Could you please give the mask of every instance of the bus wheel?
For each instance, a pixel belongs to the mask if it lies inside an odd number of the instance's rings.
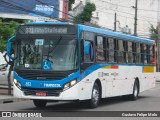
[[[124,95],[123,98],[125,100],[136,100],[138,98],[139,92],[139,88],[138,83],[139,82],[135,81],[133,89],[133,93],[129,95]]]
[[[130,100],[136,100],[138,98],[139,92],[138,82],[136,81],[135,81],[133,89],[133,92],[129,97]]]
[[[34,105],[37,107],[41,108],[46,106],[47,102],[48,101],[42,100],[33,100]]]
[[[97,83],[94,83],[93,90],[92,88],[92,93],[91,100],[89,100],[90,109],[91,108],[96,108],[98,105],[100,101],[100,89]]]

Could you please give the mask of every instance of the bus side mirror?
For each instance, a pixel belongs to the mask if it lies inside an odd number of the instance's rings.
[[[7,43],[7,54],[9,58],[9,59],[13,61],[14,59],[15,58],[11,55],[13,54],[12,51],[13,49],[12,42],[14,42],[16,38],[15,36],[14,36],[10,38]]]

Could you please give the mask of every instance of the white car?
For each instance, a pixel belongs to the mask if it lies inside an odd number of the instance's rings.
[[[3,57],[3,55],[4,54],[0,53],[0,85],[8,85],[8,74],[10,65],[9,67],[9,64],[6,68],[7,63],[5,61]],[[11,85],[13,81],[13,70],[11,73]]]

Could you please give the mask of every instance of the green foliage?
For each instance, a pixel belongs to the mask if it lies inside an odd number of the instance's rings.
[[[153,25],[152,24],[149,30],[151,34],[150,37],[150,38],[156,40],[158,39],[159,27],[158,25],[155,29]]]
[[[68,9],[70,11],[72,7],[72,4],[74,4],[75,0],[69,0],[69,4]]]
[[[92,12],[96,10],[96,7],[94,3],[88,3],[90,2],[86,3],[86,4],[82,13],[81,13],[77,16],[76,17],[74,20],[74,23],[79,23],[90,22],[92,16]]]
[[[22,23],[26,22],[26,20],[22,20],[8,19],[0,18],[0,52],[2,52],[6,51],[7,43],[7,42],[9,38],[15,35],[16,29],[18,26],[20,21],[20,23]]]

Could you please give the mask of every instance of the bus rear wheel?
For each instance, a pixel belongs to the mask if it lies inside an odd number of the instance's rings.
[[[94,83],[94,86],[93,86],[91,99],[87,102],[89,102],[89,107],[91,108],[95,108],[99,105],[100,99],[100,89],[97,83]]]
[[[134,82],[133,93],[129,95],[125,95],[124,94],[123,99],[128,100],[137,100],[139,93],[139,89],[138,82],[136,81]]]
[[[34,105],[37,107],[42,108],[46,106],[47,102],[48,101],[42,100],[33,100]]]
[[[130,98],[130,100],[136,100],[138,98],[139,92],[139,88],[138,83],[139,82],[135,81],[133,89],[133,93],[129,96]]]

